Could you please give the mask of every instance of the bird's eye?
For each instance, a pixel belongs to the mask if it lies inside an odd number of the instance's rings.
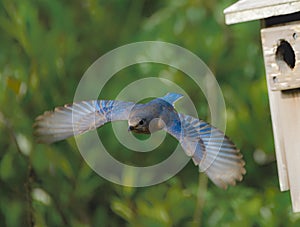
[[[144,120],[140,120],[139,123],[139,125],[143,125],[144,124]]]

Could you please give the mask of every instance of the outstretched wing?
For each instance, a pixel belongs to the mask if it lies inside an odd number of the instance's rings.
[[[71,136],[80,134],[97,128],[108,122],[118,120],[127,120],[130,112],[135,103],[131,102],[127,102],[110,100],[95,100],[91,101],[84,101],[55,108],[54,111],[48,111],[36,118],[34,125],[34,134],[36,137],[38,142],[43,143],[50,143],[65,139]]]
[[[188,156],[191,156],[195,164],[199,166],[200,171],[204,171],[213,182],[218,186],[225,189],[227,188],[228,184],[235,186],[236,180],[241,181],[246,172],[244,168],[245,163],[242,158],[242,156],[239,151],[233,143],[223,132],[207,123],[203,121],[184,114],[178,114],[180,120],[180,124],[176,124],[167,128],[167,132],[177,138]]]

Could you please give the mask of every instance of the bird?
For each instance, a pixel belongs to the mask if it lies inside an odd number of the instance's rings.
[[[219,187],[225,189],[230,185],[236,185],[236,181],[242,181],[243,176],[246,172],[245,167],[245,162],[240,151],[234,143],[219,129],[202,120],[189,115],[177,112],[174,104],[184,96],[176,93],[167,93],[165,96],[156,98],[144,104],[117,100],[95,100],[75,102],[61,107],[57,107],[52,111],[47,111],[43,114],[37,117],[33,126],[34,130],[34,134],[38,143],[44,143],[48,144],[63,140],[75,135],[79,135],[98,128],[109,122],[124,120],[128,120],[128,131],[133,133],[144,134],[150,134],[158,131],[163,130],[178,140],[187,156],[191,157],[195,165],[199,167],[199,171],[204,172],[213,183]]]

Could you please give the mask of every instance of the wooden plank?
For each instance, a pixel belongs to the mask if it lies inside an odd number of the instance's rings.
[[[269,102],[270,106],[272,123],[274,140],[276,157],[278,173],[280,190],[282,191],[286,191],[290,189],[289,179],[288,174],[288,170],[285,151],[284,140],[284,133],[282,129],[282,125],[284,124],[284,121],[282,121],[281,111],[280,109],[281,105],[280,101],[281,91],[277,91],[275,92],[270,90],[270,86],[268,83]]]
[[[271,87],[271,81],[269,78],[273,76],[273,67],[275,63],[275,57],[276,47],[278,36],[273,36],[272,29],[268,28],[268,29],[261,29],[261,35],[263,51],[265,65],[267,85],[268,87],[269,101],[271,113],[273,132],[275,148],[277,164],[278,173],[280,189],[281,191],[285,191],[289,189],[289,182],[285,151],[284,142],[284,134],[282,130],[282,125],[285,122],[282,120],[280,104],[281,100],[281,91],[272,91]]]
[[[300,0],[259,0],[255,1],[251,0],[241,0],[230,6],[224,10],[226,24],[232,24],[249,21],[267,18],[274,16],[284,15],[294,13],[300,11]]]
[[[276,61],[275,56],[280,40],[284,40],[288,42],[291,46],[293,50],[295,55],[295,60],[300,59],[300,22],[292,22],[291,24],[283,26],[272,27],[270,28],[262,29],[262,34],[268,33],[266,38],[269,40],[264,40],[265,36],[262,36],[263,47],[267,55],[270,55],[265,60],[265,64],[268,69],[267,74],[269,75],[266,80],[268,80],[272,90],[283,90],[300,87],[300,60],[296,61],[294,68],[290,68],[285,62],[281,61],[280,62]]]
[[[298,60],[297,61],[294,69],[290,70],[287,66],[281,65],[285,62],[277,62],[275,56],[279,41],[283,39],[290,42],[295,51],[296,59],[299,59],[300,42],[299,38],[293,39],[291,34],[300,31],[300,25],[293,23],[289,25],[267,28],[261,30],[262,43],[263,49],[266,72],[271,112],[275,143],[279,179],[281,191],[290,188],[292,203],[294,212],[300,212],[300,151],[300,142],[299,138],[300,132],[300,89],[289,90],[285,91],[276,90],[272,90],[274,75],[279,77],[284,76],[292,76],[297,74],[300,67]]]
[[[300,141],[299,137],[300,133],[300,90],[299,89],[295,90],[282,92],[281,103],[281,116],[284,120],[284,124],[282,124],[282,128],[284,135],[284,142],[286,158],[287,163],[289,180],[291,197],[293,210],[295,212],[300,212],[300,158]]]

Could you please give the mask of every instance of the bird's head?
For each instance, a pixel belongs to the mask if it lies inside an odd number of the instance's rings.
[[[145,116],[134,116],[130,118],[129,118],[128,122],[129,128],[128,126],[128,131],[134,132],[137,133],[150,134],[149,125],[149,118],[148,118]]]
[[[129,114],[128,125],[129,125],[128,130],[129,131],[137,133],[145,134],[149,134],[162,129],[165,125],[160,115],[160,110],[161,109],[154,105],[137,104],[131,111],[130,116]]]

